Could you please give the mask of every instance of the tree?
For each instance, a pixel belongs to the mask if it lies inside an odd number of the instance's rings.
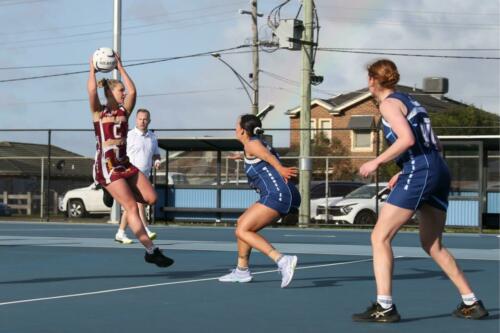
[[[349,153],[338,138],[333,138],[330,140],[323,131],[319,131],[312,142],[312,156],[329,156],[333,157],[338,156],[347,156]],[[351,159],[342,158],[337,159],[333,158],[329,160],[328,170],[330,179],[335,180],[351,180],[357,172],[352,163]],[[326,163],[325,159],[313,159],[313,177],[317,178],[324,179]]]
[[[496,115],[477,108],[472,105],[465,107],[457,106],[450,110],[443,112],[430,112],[429,115],[431,119],[432,127],[437,135],[496,135],[500,134],[499,130],[500,122],[500,117]],[[493,128],[476,128],[478,127],[495,127]]]

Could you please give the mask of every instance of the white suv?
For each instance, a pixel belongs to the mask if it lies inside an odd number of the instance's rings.
[[[67,192],[61,197],[59,197],[58,207],[61,212],[65,212],[68,217],[77,218],[83,217],[87,215],[96,215],[109,214],[112,209],[104,205],[103,198],[103,191],[100,185],[92,184],[86,187],[74,189]],[[184,184],[188,183],[186,175],[181,173],[173,172],[168,172],[168,184]]]
[[[377,193],[376,184],[373,183],[362,186],[345,196],[343,200],[336,202],[335,204],[328,207],[328,215],[324,205],[318,206],[315,220],[319,220],[332,221],[336,223],[361,224],[375,224],[377,219],[376,210],[376,197],[378,201],[379,210],[380,210],[391,189],[387,188],[387,183],[379,183],[379,192]]]
[[[100,185],[92,184],[89,186],[68,191],[61,199],[60,197],[58,207],[61,212],[66,212],[68,217],[78,218],[83,217],[88,214],[106,214],[110,212],[110,208],[104,205],[103,198],[103,191]]]

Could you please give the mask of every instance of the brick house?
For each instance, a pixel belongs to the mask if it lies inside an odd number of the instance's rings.
[[[314,99],[311,103],[311,139],[314,140],[319,134],[331,142],[333,138],[338,139],[350,156],[375,156],[377,147],[377,129],[381,116],[369,91],[365,88],[328,99]],[[420,89],[399,85],[397,90],[411,95],[425,107],[429,113],[446,111],[456,107],[466,107],[467,105],[440,95],[430,94]],[[298,151],[300,131],[294,129],[300,128],[300,106],[289,110],[285,114],[289,116],[291,132],[290,139],[290,146],[292,151]],[[353,163],[357,166],[365,161],[354,159]],[[383,137],[379,131],[379,138],[382,148]]]

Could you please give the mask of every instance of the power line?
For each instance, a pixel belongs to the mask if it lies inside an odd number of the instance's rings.
[[[146,28],[154,26],[163,25],[175,24],[187,21],[196,20],[206,18],[210,18],[228,14],[234,11],[232,10],[226,10],[222,12],[208,14],[204,14],[199,16],[189,17],[184,18],[175,20],[169,20],[165,22],[161,22],[144,24],[126,27],[123,28],[124,31],[138,29]],[[8,42],[0,43],[0,45],[6,45],[19,44],[33,42],[53,40],[78,37],[85,36],[102,34],[111,32],[111,28],[109,29],[101,30],[86,32],[76,33],[67,35],[38,38],[21,40],[17,40]],[[139,33],[146,33],[150,31],[143,31]]]
[[[361,50],[384,51],[469,51],[473,52],[478,51],[485,51],[487,52],[500,51],[500,48],[370,48],[364,47],[366,48],[346,47],[339,47],[337,48],[332,48],[330,49],[343,50]]]
[[[240,45],[235,47],[223,49],[197,53],[187,55],[171,57],[147,61],[131,64],[123,67],[131,67],[149,64],[164,62],[170,61],[197,57],[210,55],[212,53],[222,53],[226,51],[230,51],[239,49],[249,47],[249,45]],[[0,80],[0,83],[29,80],[47,78],[52,77],[65,76],[77,74],[88,73],[88,70],[84,70],[82,71],[76,71],[63,73],[26,77]]]
[[[11,70],[30,69],[53,68],[63,67],[84,66],[89,66],[89,62],[83,62],[81,63],[77,63],[55,64],[35,65],[23,66],[1,67],[0,66],[0,70]],[[166,59],[164,58],[146,58],[144,59],[140,59],[122,60],[123,63],[132,63],[148,61],[159,60]],[[224,55],[242,54],[251,53],[253,51],[231,51],[233,52],[227,51],[229,52],[223,52]]]
[[[180,11],[168,12],[167,14],[163,14],[149,15],[126,19],[124,20],[125,22],[142,20],[168,16],[198,11],[199,12],[209,11],[218,8],[222,7],[226,7],[229,5],[239,5],[247,2],[245,1],[233,1],[214,5],[207,7],[201,7],[196,9],[178,10]],[[38,33],[48,31],[57,31],[61,30],[79,28],[92,26],[93,27],[106,24],[110,24],[114,21],[110,20],[104,21],[74,25],[70,25],[51,28],[29,30],[25,30],[13,32],[5,33],[0,33],[0,36],[7,36],[23,34]],[[41,1],[43,0],[36,0]]]
[[[139,94],[136,96],[139,98],[157,97],[166,96],[191,95],[207,93],[220,92],[231,90],[242,90],[242,87],[233,87],[231,88],[221,88],[203,89],[193,90],[175,91],[159,93]],[[87,102],[89,98],[73,98],[71,99],[67,99],[47,100],[27,102],[1,103],[0,102],[0,106],[29,105],[34,104],[55,104],[64,103],[83,102]],[[289,89],[283,87],[275,86],[261,86],[261,88],[269,89],[280,90],[300,95],[299,91],[293,91]]]
[[[460,59],[465,59],[486,60],[500,60],[500,57],[473,56],[444,55],[424,54],[395,53],[383,52],[377,52],[359,51],[342,49],[330,48],[318,48],[318,51],[330,52],[347,53],[361,54],[378,55],[404,56],[407,57],[420,57],[437,58]]]
[[[46,2],[46,0],[29,0],[27,1],[20,1],[14,2],[0,3],[0,7],[10,6],[19,5],[34,3],[39,2]]]
[[[390,12],[400,13],[417,14],[445,15],[450,16],[448,15],[475,16],[499,16],[499,13],[490,13],[492,12],[486,13],[459,12],[447,11],[431,11],[413,10],[391,9],[385,9],[387,8],[382,9],[362,7],[347,7],[343,6],[329,5],[321,4],[321,7],[328,7],[333,8],[331,7],[342,9],[350,10],[358,12],[362,10],[367,11],[381,12],[385,13]]]
[[[342,23],[341,21],[350,22],[357,22],[363,24],[372,24],[389,25],[419,27],[423,28],[438,27],[447,27],[459,29],[469,29],[492,30],[499,30],[499,24],[497,23],[492,24],[478,23],[472,23],[468,24],[462,23],[433,22],[417,21],[389,21],[374,19],[354,17],[330,16],[323,16],[323,18],[327,19],[333,22]]]
[[[187,28],[201,25],[205,26],[208,24],[216,24],[224,22],[236,20],[236,16],[231,18],[223,19],[211,21],[207,21],[196,23],[184,25],[158,29],[154,30],[134,32],[125,34],[122,36],[127,37],[132,36],[140,34],[156,32],[163,31],[184,29]],[[20,49],[27,48],[44,47],[58,45],[62,45],[66,46],[71,43],[79,43],[87,41],[105,40],[109,40],[109,37],[105,37],[101,37],[82,39],[71,41],[63,41],[59,42],[29,45],[15,46],[8,46],[3,49]]]
[[[161,96],[180,95],[188,95],[208,93],[215,92],[223,91],[227,91],[231,89],[237,90],[241,90],[241,87],[237,87],[235,88],[220,88],[206,89],[194,90],[176,91],[160,93],[140,94],[137,95],[138,98],[157,97]],[[88,98],[75,98],[71,99],[49,100],[26,102],[22,102],[6,103],[4,104],[0,103],[1,106],[24,105],[35,104],[52,104],[65,103],[80,102],[84,102],[88,101]]]

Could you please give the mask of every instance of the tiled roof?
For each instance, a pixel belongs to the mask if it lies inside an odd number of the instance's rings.
[[[0,176],[40,176],[42,163],[42,158],[44,158],[44,173],[48,172],[47,163],[48,145],[27,143],[4,141],[0,143]],[[56,146],[51,146],[51,177],[91,177],[92,171],[93,159],[84,157]]]
[[[439,98],[438,96],[427,93],[420,89],[401,85],[397,85],[396,90],[402,92],[407,93],[414,97],[417,101],[425,107],[428,112],[440,112],[452,109],[457,106],[468,106],[465,104],[445,97]],[[358,90],[336,96],[329,99],[322,99],[322,101],[332,106],[334,111],[337,112],[342,111],[346,107],[350,107],[350,103],[360,97],[366,95],[362,101],[372,98],[368,94],[368,88]],[[295,108],[286,112],[287,115],[297,115],[301,108]]]

